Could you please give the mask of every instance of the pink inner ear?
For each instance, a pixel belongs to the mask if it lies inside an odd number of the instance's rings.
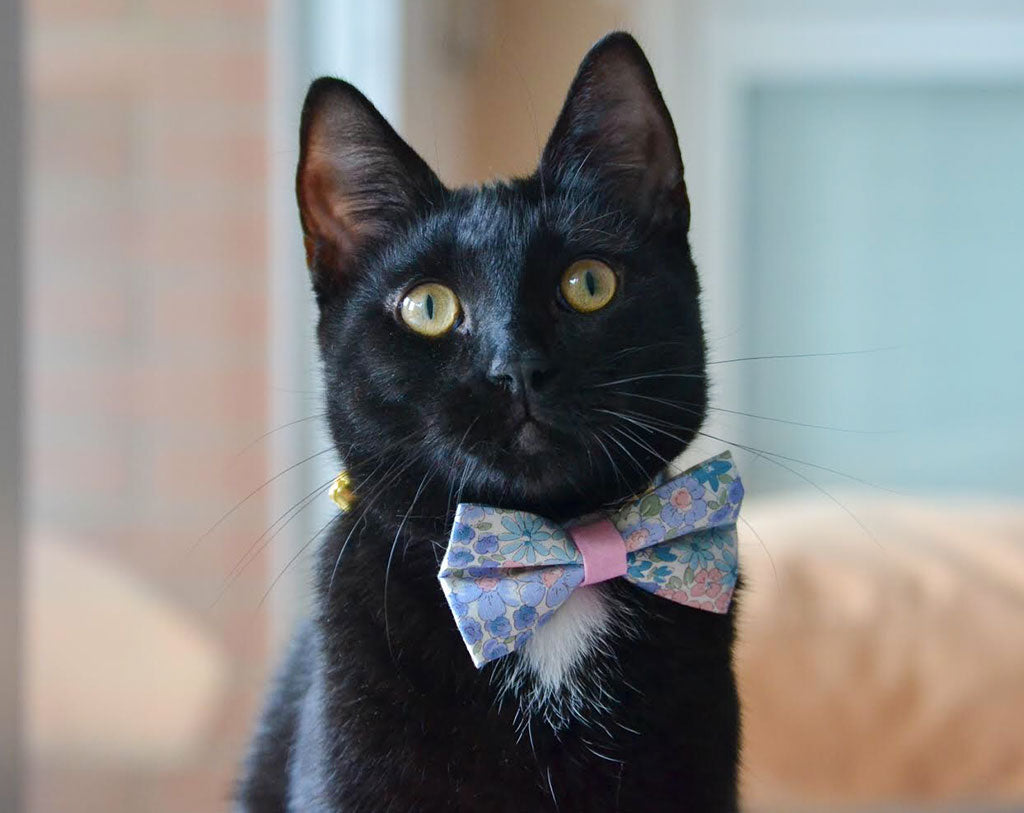
[[[355,270],[360,250],[368,240],[386,233],[390,227],[403,222],[438,198],[444,187],[424,162],[399,136],[360,92],[344,81],[324,77],[311,84],[303,111],[297,192],[309,263],[318,292],[334,287]]]

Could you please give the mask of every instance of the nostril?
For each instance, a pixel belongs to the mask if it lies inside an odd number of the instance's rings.
[[[533,392],[540,392],[549,385],[554,377],[556,371],[547,359],[535,357],[522,360],[520,366],[522,379],[527,389]]]
[[[515,394],[536,393],[549,386],[556,372],[548,360],[538,356],[528,356],[512,359],[496,359],[488,371],[488,379],[494,384],[506,389]]]
[[[488,379],[493,383],[498,386],[514,391],[518,390],[519,382],[518,378],[514,371],[514,367],[506,363],[494,362],[488,372]]]
[[[524,376],[528,383],[530,389],[537,391],[542,390],[550,381],[553,376],[553,371],[548,365],[527,370],[524,370]]]

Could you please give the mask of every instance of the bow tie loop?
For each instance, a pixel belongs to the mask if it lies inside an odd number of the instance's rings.
[[[585,517],[563,525],[527,512],[470,504],[458,505],[448,547],[438,576],[461,633],[477,667],[523,646],[578,587],[621,576],[643,590],[690,607],[721,613],[727,612],[737,577],[737,542],[735,525],[743,495],[743,486],[730,455],[726,452],[689,470],[610,514]]]

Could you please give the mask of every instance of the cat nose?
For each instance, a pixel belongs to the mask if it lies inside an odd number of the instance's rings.
[[[536,393],[543,389],[554,376],[554,367],[547,359],[537,355],[528,355],[511,359],[499,357],[492,362],[488,376],[489,380],[515,394],[527,394]]]

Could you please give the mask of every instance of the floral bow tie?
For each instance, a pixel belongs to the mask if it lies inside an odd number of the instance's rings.
[[[474,504],[458,504],[449,543],[438,577],[472,659],[478,667],[523,646],[538,628],[546,623],[574,589],[619,577],[653,594],[695,608],[723,614],[728,610],[737,577],[737,538],[735,525],[744,491],[731,455],[727,452],[702,463],[649,492],[614,513],[584,517],[563,526],[533,514]]]

